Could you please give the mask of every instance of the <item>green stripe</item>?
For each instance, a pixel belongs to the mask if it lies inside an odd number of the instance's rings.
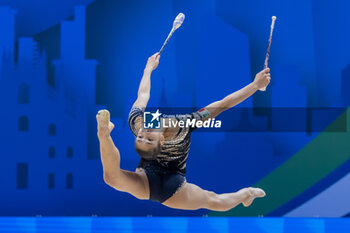
[[[226,212],[210,212],[209,216],[252,216],[265,215],[278,208],[287,202],[300,194],[325,177],[350,158],[350,128],[348,123],[346,132],[326,132],[332,129],[339,128],[342,124],[350,122],[350,107],[347,110],[328,126],[326,130],[321,133],[313,140],[282,165],[254,185],[256,187],[260,187],[266,191],[267,195],[265,198],[256,199],[250,207],[246,208],[241,205]]]

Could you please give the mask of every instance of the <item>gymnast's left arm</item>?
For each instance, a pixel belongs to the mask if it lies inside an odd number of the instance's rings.
[[[224,111],[233,107],[244,101],[246,99],[255,93],[256,91],[265,87],[269,84],[270,80],[270,70],[271,69],[267,68],[260,72],[256,75],[254,81],[241,89],[227,96],[221,100],[212,103],[205,107],[205,109],[210,113],[204,118],[206,119],[210,118],[214,118]]]

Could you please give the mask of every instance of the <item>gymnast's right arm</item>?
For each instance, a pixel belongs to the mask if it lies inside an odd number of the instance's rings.
[[[155,54],[148,58],[148,60],[146,66],[144,70],[144,73],[139,86],[138,95],[137,99],[133,105],[133,107],[138,107],[143,109],[144,110],[146,108],[148,101],[150,97],[151,79],[151,75],[152,71],[156,69],[159,63],[160,54],[156,53]]]
[[[205,109],[209,112],[204,119],[204,120],[208,118],[214,118],[224,111],[235,106],[243,101],[252,95],[258,90],[265,87],[269,84],[270,80],[270,70],[271,69],[267,68],[257,74],[253,82],[237,91],[227,96],[221,100],[214,102],[211,104],[205,107]]]

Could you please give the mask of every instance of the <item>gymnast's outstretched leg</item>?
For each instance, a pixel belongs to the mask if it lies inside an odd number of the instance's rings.
[[[231,193],[217,194],[213,192],[201,189],[201,188],[193,184],[186,182],[173,196],[161,204],[169,207],[178,209],[195,210],[203,208],[215,211],[227,211],[235,207],[241,203],[247,207],[252,203],[255,198],[260,197],[264,197],[265,193],[262,189],[258,188],[246,188],[242,189],[237,192]]]
[[[143,171],[135,172],[127,171],[120,168],[120,154],[111,137],[110,134],[114,127],[113,123],[110,122],[110,113],[106,110],[102,110],[98,112],[96,117],[98,125],[98,138],[100,143],[100,147],[101,159],[102,160],[104,181],[110,186],[120,191],[127,192],[140,199],[149,199],[149,187],[148,180],[146,175]]]

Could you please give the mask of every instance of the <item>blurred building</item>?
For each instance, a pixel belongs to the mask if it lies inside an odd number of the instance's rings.
[[[0,104],[5,111],[0,118],[0,124],[1,132],[4,136],[1,143],[0,154],[5,157],[0,164],[0,169],[3,173],[0,180],[7,192],[1,192],[0,196],[2,200],[9,200],[11,195],[23,195],[24,199],[19,201],[10,213],[19,213],[16,208],[21,208],[21,201],[28,203],[38,199],[47,200],[56,199],[65,195],[72,195],[71,189],[81,189],[84,184],[80,179],[86,179],[90,176],[96,176],[96,172],[89,172],[90,165],[98,163],[89,161],[89,155],[88,151],[89,143],[96,146],[96,142],[91,142],[92,136],[89,132],[88,125],[95,126],[92,122],[96,111],[95,102],[95,78],[96,60],[85,60],[85,7],[76,7],[74,19],[61,22],[60,28],[60,58],[54,61],[54,85],[49,85],[47,79],[46,51],[39,51],[37,42],[32,37],[20,38],[16,44],[14,37],[15,17],[16,11],[8,7],[0,7],[1,22],[0,27],[2,34],[0,41],[0,63],[1,67],[0,86]],[[95,132],[92,138],[96,139],[96,130],[89,130]],[[77,166],[82,168],[77,175]],[[10,202],[3,205],[14,205]],[[95,153],[93,157],[99,157]],[[41,202],[45,206],[45,201]]]

